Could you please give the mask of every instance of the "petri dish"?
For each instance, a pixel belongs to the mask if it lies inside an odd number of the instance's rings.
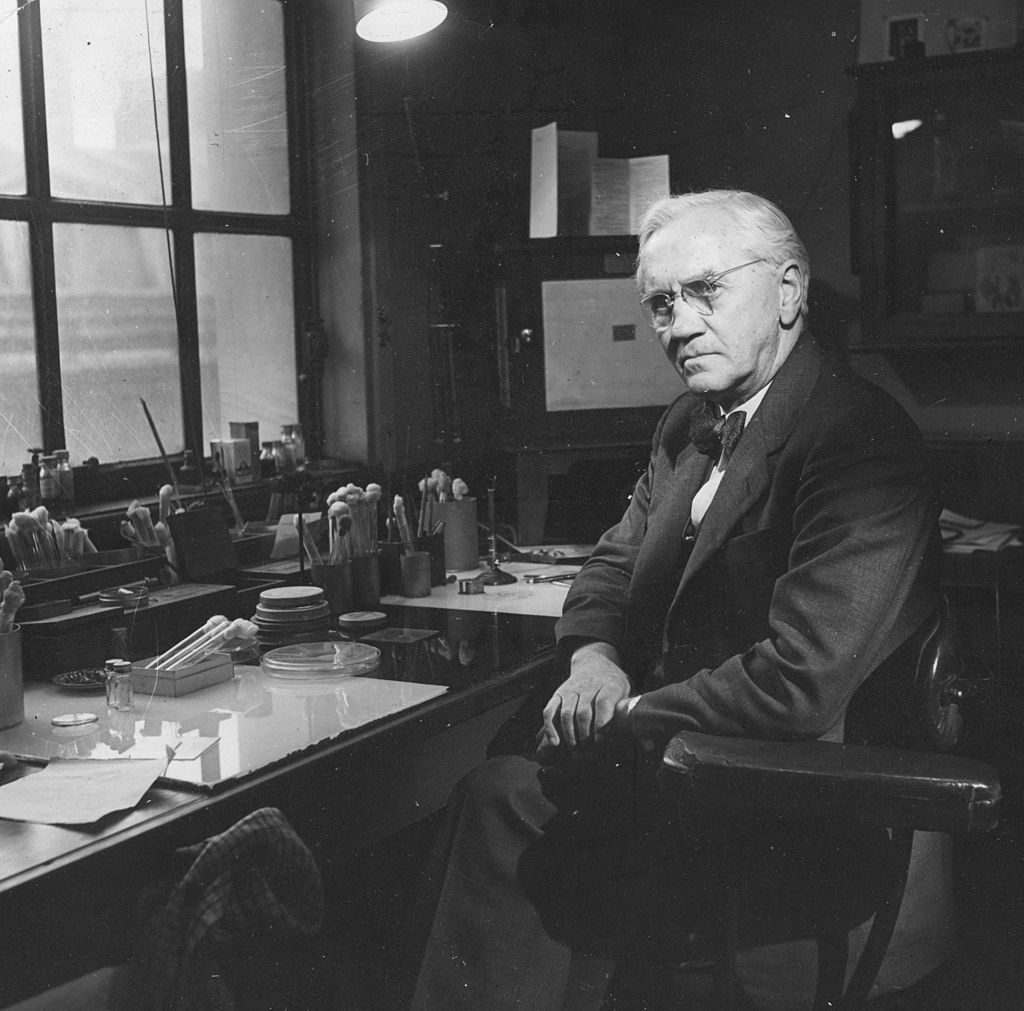
[[[262,667],[267,676],[288,679],[312,679],[321,680],[328,677],[338,678],[364,674],[376,669],[379,665],[380,649],[360,642],[319,641],[315,642],[295,643],[270,650],[263,656]]]

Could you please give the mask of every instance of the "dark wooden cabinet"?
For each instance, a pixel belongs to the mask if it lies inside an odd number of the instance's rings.
[[[854,268],[861,278],[862,326],[858,347],[898,355],[911,352],[954,353],[966,348],[1019,353],[1024,346],[1024,59],[1015,49],[867,65],[851,69],[858,89],[851,133]]]

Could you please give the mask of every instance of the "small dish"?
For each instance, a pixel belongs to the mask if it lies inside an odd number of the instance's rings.
[[[83,692],[95,692],[105,689],[106,679],[105,671],[99,668],[83,668],[60,673],[51,678],[51,682],[61,688],[72,691]]]
[[[262,659],[263,670],[268,676],[283,678],[307,678],[346,677],[366,673],[377,668],[381,651],[373,646],[351,642],[315,641],[307,643],[296,643],[270,650]]]

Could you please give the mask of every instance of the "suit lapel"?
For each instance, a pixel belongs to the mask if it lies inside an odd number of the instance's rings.
[[[642,572],[645,580],[659,582],[672,576],[678,563],[684,533],[689,522],[693,497],[703,482],[708,465],[708,457],[698,452],[692,445],[688,445],[678,456],[665,496],[658,495],[661,506],[649,519],[649,524],[638,559],[635,572]]]
[[[813,338],[805,333],[775,377],[760,406],[748,423],[727,466],[720,485],[707,512],[679,585],[676,601],[695,574],[722,545],[735,525],[762,495],[770,482],[769,457],[782,447],[805,406],[818,377],[821,364],[821,352]]]

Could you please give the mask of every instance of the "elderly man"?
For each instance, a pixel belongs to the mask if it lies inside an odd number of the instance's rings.
[[[842,739],[847,708],[855,690],[907,640],[936,606],[938,581],[937,511],[925,471],[920,434],[895,402],[821,349],[807,329],[808,257],[788,218],[768,200],[742,191],[711,191],[668,198],[651,207],[641,226],[637,278],[652,326],[687,391],[666,410],[654,435],[650,460],[622,520],[604,535],[572,586],[556,630],[559,654],[569,672],[544,709],[536,756],[495,758],[469,777],[453,797],[438,870],[439,895],[414,1000],[416,1008],[559,1008],[566,997],[572,953],[654,941],[665,921],[698,927],[711,913],[699,843],[686,854],[653,785],[660,749],[680,729],[772,739]],[[782,827],[752,836],[747,853],[751,896],[766,912],[826,888],[831,902],[851,902],[878,883],[876,838],[852,825],[828,825],[788,835]]]

